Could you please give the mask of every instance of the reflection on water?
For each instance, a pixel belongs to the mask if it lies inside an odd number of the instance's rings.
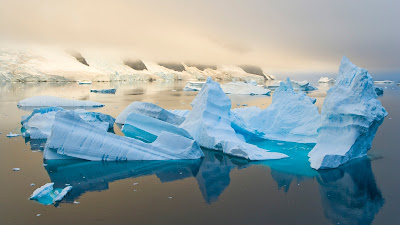
[[[171,182],[191,177],[195,178],[205,201],[210,204],[215,203],[230,183],[230,172],[234,169],[243,169],[259,163],[249,163],[248,161],[224,155],[218,152],[205,150],[205,158],[197,160],[163,161],[115,162],[94,162],[78,160],[48,160],[46,169],[55,188],[63,188],[67,183],[74,187],[62,202],[70,203],[76,200],[86,192],[107,190],[111,182],[122,179],[153,175],[157,176],[161,182]],[[278,185],[278,189],[282,189],[285,192],[290,192],[290,186],[295,180],[299,183],[307,179],[317,179],[323,208],[326,216],[332,223],[349,224],[370,224],[384,203],[381,192],[377,186],[371,167],[370,159],[366,157],[352,161],[336,169],[316,171],[312,170],[300,169],[308,162],[306,156],[309,150],[302,145],[291,143],[284,143],[283,148],[287,150],[291,149],[293,152],[286,161],[279,160],[262,162],[261,164],[270,168],[272,177]],[[301,161],[293,155],[300,156]],[[273,145],[281,142],[277,142],[267,145]]]
[[[330,170],[323,170],[319,172],[318,180],[322,202],[325,214],[328,219],[335,224],[371,224],[375,216],[383,205],[384,204],[384,200],[380,191],[376,183],[374,175],[371,168],[371,161],[366,157],[354,160],[336,169]]]

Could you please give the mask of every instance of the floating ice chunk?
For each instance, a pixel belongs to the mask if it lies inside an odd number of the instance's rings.
[[[61,201],[68,193],[73,187],[72,186],[68,186],[63,189],[62,190],[54,199],[54,202]]]
[[[53,187],[54,183],[48,183],[44,185],[39,188],[38,188],[34,191],[30,197],[30,199],[35,199],[35,200],[40,198],[50,193],[53,189]]]
[[[157,139],[152,143],[145,143],[135,139],[117,135],[110,133],[82,120],[74,111],[62,111],[57,113],[55,119],[51,134],[46,144],[44,155],[45,159],[54,159],[61,158],[65,156],[96,161],[143,160],[162,160],[185,159],[196,159],[201,158],[203,154],[197,143],[191,139],[165,131],[161,132]]]
[[[28,116],[23,116],[21,122],[23,129],[23,136],[32,139],[46,139],[50,136],[52,127],[55,117],[56,113],[60,111],[64,111],[64,109],[57,107],[48,107],[46,108],[42,108],[34,109],[32,113]],[[76,109],[75,111],[82,119],[95,125],[101,127],[106,127],[106,129],[112,129],[114,124],[115,119],[108,115],[96,112],[89,112],[82,109]]]
[[[248,144],[238,137],[231,125],[229,117],[231,105],[231,101],[225,94],[218,83],[211,80],[211,78],[208,78],[206,83],[191,104],[193,108],[187,116],[186,120],[180,126],[189,132],[196,141],[203,147],[210,149],[222,151],[226,154],[253,160],[279,159],[287,156],[281,153],[269,152],[253,145]]]
[[[378,128],[387,114],[386,110],[382,106],[375,92],[372,79],[368,71],[353,64],[345,57],[342,59],[336,84],[329,90],[327,96],[324,101],[321,113],[322,117],[322,122],[321,126],[318,130],[318,140],[316,145],[309,154],[312,169],[318,169],[335,168],[343,164],[352,159],[364,156],[371,147],[371,143]]]
[[[10,137],[16,137],[21,136],[21,134],[17,134],[10,132],[5,136],[12,138]]]
[[[206,83],[204,82],[192,82],[188,81],[186,84],[186,85],[183,89],[183,91],[200,91],[203,86]]]
[[[185,130],[176,126],[176,125],[159,120],[158,119],[139,114],[135,113],[130,113],[127,117],[124,125],[122,131],[125,135],[125,136],[141,140],[145,142],[151,142],[155,141],[162,131],[168,131],[168,132],[183,136],[190,139],[193,139],[189,133]]]
[[[293,87],[293,89],[297,90],[306,91],[313,91],[318,89],[315,87],[310,83],[306,80],[303,81],[291,81],[291,83]]]
[[[384,91],[384,89],[380,87],[374,86],[374,89],[376,93],[378,96],[383,95]]]
[[[92,92],[97,93],[108,94],[115,94],[116,90],[117,89],[93,89],[89,91]]]
[[[116,123],[123,124],[125,123],[126,118],[128,114],[133,112],[139,114],[155,118],[159,120],[164,121],[168,123],[176,125],[180,125],[184,120],[185,118],[177,115],[166,110],[154,104],[145,102],[138,102],[136,101],[127,106],[118,116],[116,119]]]
[[[321,83],[335,83],[335,79],[327,77],[321,77],[318,82]]]
[[[294,91],[289,78],[288,78],[286,83],[281,81],[280,87],[276,89],[272,97],[272,102],[270,106],[258,113],[258,115],[254,115],[248,118],[248,126],[250,127],[259,133],[264,133],[266,139],[303,143],[316,143],[317,131],[320,125],[320,116],[317,107],[312,103],[313,101],[301,91],[297,93]]]
[[[27,98],[18,102],[17,105],[19,107],[102,107],[105,105],[100,103],[92,101],[87,101],[68,99],[52,96],[36,96],[28,98]]]
[[[385,84],[396,83],[394,81],[388,80],[385,80],[381,81],[374,81],[374,83],[381,84]]]
[[[13,171],[20,171],[20,168],[12,168]]]
[[[186,118],[187,114],[191,111],[189,110],[167,110],[170,112],[174,114],[179,116],[184,117]]]
[[[247,95],[270,95],[268,94],[272,91],[268,89],[262,87],[256,86],[253,84],[242,82],[229,82],[231,83],[223,84],[221,86],[222,90],[227,94]]]

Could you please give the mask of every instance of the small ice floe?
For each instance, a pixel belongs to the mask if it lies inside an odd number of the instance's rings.
[[[248,104],[242,104],[242,106],[248,106]]]
[[[38,217],[42,215],[40,214],[35,215]]]
[[[12,168],[13,171],[20,171],[20,168]]]
[[[73,204],[79,204],[81,202],[75,201],[74,200]]]
[[[35,184],[33,183],[31,183],[30,186],[35,186]]]
[[[138,183],[133,183],[133,185],[138,185]]]
[[[21,134],[17,134],[10,132],[5,136],[12,138],[10,137],[16,137],[21,136]]]
[[[176,92],[178,90],[171,90],[172,92]]]
[[[80,85],[85,84],[92,84],[92,81],[88,80],[81,80],[83,81],[78,81],[78,82]]]
[[[321,83],[335,83],[335,79],[327,77],[321,77],[318,82]]]
[[[54,183],[48,183],[44,185],[39,188],[38,188],[34,191],[30,197],[31,200],[35,199],[35,200],[40,198],[50,193],[53,189],[53,187]]]
[[[93,89],[89,91],[95,93],[110,94],[115,94],[116,90],[117,89]]]
[[[54,199],[54,202],[61,201],[68,193],[73,187],[72,186],[68,186],[63,189],[62,190]]]
[[[45,167],[49,164],[42,164],[43,167]]]
[[[172,199],[172,197],[168,197],[168,199]]]

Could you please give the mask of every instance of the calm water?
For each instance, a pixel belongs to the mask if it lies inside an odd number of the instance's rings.
[[[206,158],[200,160],[133,162],[91,162],[78,160],[47,162],[48,166],[43,166],[42,151],[44,142],[26,140],[22,137],[8,138],[4,135],[9,132],[20,132],[20,117],[30,113],[17,108],[16,104],[19,100],[35,95],[50,95],[103,102],[106,106],[96,110],[116,117],[127,105],[134,101],[151,102],[168,109],[189,109],[196,92],[180,92],[185,83],[99,83],[89,86],[73,84],[47,84],[43,83],[21,84],[13,83],[0,85],[0,171],[2,183],[0,190],[0,224],[166,224],[387,224],[400,224],[400,182],[398,173],[400,169],[400,150],[398,146],[400,118],[400,88],[395,85],[381,85],[388,88],[380,99],[389,114],[379,129],[368,156],[351,162],[337,169],[318,172],[309,168],[307,154],[313,146],[272,141],[253,141],[260,147],[289,154],[289,159],[251,163],[244,160],[229,157],[213,151],[205,151]],[[54,182],[56,188],[71,184],[74,188],[61,203],[54,205],[44,205],[27,199],[35,189],[48,182]],[[234,107],[239,103],[265,108],[271,103],[271,96],[230,96]],[[317,106],[322,106],[328,85],[321,85],[319,90],[308,94],[317,98]],[[90,88],[118,88],[115,95],[89,93]],[[122,135],[120,129],[115,125],[115,133]],[[11,170],[16,167],[22,168],[17,172]]]

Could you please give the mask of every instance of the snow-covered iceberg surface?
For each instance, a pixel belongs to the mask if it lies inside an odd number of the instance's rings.
[[[89,91],[95,93],[110,94],[115,94],[116,90],[117,89],[93,89]]]
[[[173,124],[151,117],[135,113],[130,113],[127,117],[124,125],[122,131],[125,135],[125,136],[141,140],[145,142],[151,142],[155,141],[162,131],[168,131],[168,132],[183,136],[190,139],[193,139],[189,133],[185,130]]]
[[[343,164],[352,159],[361,157],[366,155],[367,151],[371,148],[371,144],[377,130],[387,114],[386,110],[382,106],[375,92],[372,78],[366,69],[360,68],[353,64],[345,57],[343,57],[339,70],[336,84],[328,92],[327,96],[324,101],[321,113],[322,118],[322,122],[321,126],[318,130],[318,137],[317,144],[309,154],[312,169],[319,169],[335,168]]]
[[[44,185],[39,188],[38,188],[34,191],[30,197],[30,199],[38,199],[46,195],[52,191],[53,189],[53,187],[54,183],[48,183]]]
[[[105,105],[100,103],[92,101],[87,101],[68,99],[52,96],[36,96],[28,98],[19,101],[17,104],[18,107],[102,107]]]
[[[243,137],[235,133],[235,132],[231,125],[230,116],[231,101],[225,94],[218,83],[213,81],[209,77],[206,83],[191,104],[193,108],[187,116],[185,121],[179,126],[189,132],[199,145],[205,148],[222,151],[227,154],[252,160],[278,159],[286,157],[284,154],[267,151],[245,142]]]
[[[248,121],[248,126],[250,127],[259,133],[263,133],[265,138],[273,140],[278,140],[291,142],[308,143],[315,143],[317,138],[317,130],[320,125],[320,115],[317,107],[313,104],[313,100],[304,93],[300,91],[296,93],[293,89],[289,77],[286,82],[281,82],[279,88],[276,89],[272,97],[272,103],[265,110],[260,111],[256,116],[255,114],[258,110],[251,109],[252,115],[244,119]],[[237,112],[241,112],[238,109]],[[243,118],[243,113],[241,113]]]
[[[327,77],[321,77],[318,82],[321,83],[335,83],[335,79]]]
[[[22,127],[22,133],[24,137],[32,139],[46,139],[50,136],[52,127],[55,117],[56,113],[60,111],[64,111],[64,108],[54,107],[48,107],[46,108],[38,108],[34,109],[31,115],[23,116],[21,121]],[[92,123],[96,126],[103,127],[107,127],[108,130],[112,130],[114,123],[115,119],[108,115],[96,112],[90,112],[80,109],[76,109],[78,110],[74,110],[81,118],[87,122]]]
[[[132,112],[155,118],[156,119],[167,122],[168,123],[176,125],[180,125],[184,120],[185,118],[170,112],[154,104],[145,102],[134,102],[129,105],[118,115],[116,119],[116,123],[120,124],[124,124],[128,114],[132,113]]]
[[[223,84],[221,86],[222,90],[227,94],[249,95],[268,95],[272,91],[271,90],[261,87],[257,86],[257,83],[254,84],[254,82],[250,83],[240,82],[229,82],[231,83]]]
[[[96,161],[145,160],[162,160],[185,159],[197,159],[202,157],[203,153],[195,141],[186,137],[164,131],[162,131],[156,140],[151,143],[146,143],[132,138],[116,135],[89,123],[80,118],[74,111],[61,111],[56,114],[54,123],[51,134],[46,144],[44,154],[45,159],[63,159],[72,157],[77,158]]]

